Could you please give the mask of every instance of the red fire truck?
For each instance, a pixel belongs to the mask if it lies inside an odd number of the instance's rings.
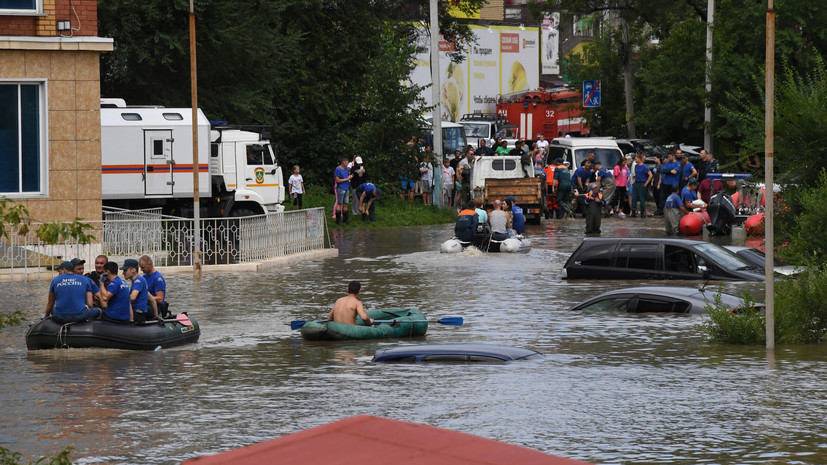
[[[557,87],[549,89],[541,89],[501,95],[497,104],[497,113],[499,117],[506,118],[510,124],[517,126],[517,133],[514,137],[525,140],[534,140],[538,134],[543,134],[548,141],[555,137],[568,135],[588,135],[590,131],[585,119],[585,111],[582,106],[582,100],[580,92],[569,87]]]

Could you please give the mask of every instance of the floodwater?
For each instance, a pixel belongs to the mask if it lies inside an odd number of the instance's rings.
[[[570,306],[605,290],[641,282],[560,280],[562,265],[582,239],[582,219],[528,227],[534,249],[526,255],[468,253],[439,255],[439,244],[451,235],[451,225],[331,233],[340,250],[339,258],[291,263],[272,273],[208,274],[196,283],[190,275],[168,276],[169,298],[175,310],[188,310],[201,324],[202,336],[198,344],[154,352],[84,349],[26,351],[23,326],[0,330],[0,444],[30,458],[74,447],[71,457],[76,463],[166,464],[258,442],[357,414],[371,414],[443,427],[595,463],[762,463],[827,463],[827,345],[780,346],[770,358],[763,347],[721,346],[705,342],[696,327],[705,317],[696,315],[589,314],[566,311]],[[527,347],[545,354],[544,360],[503,365],[387,365],[370,363],[374,350],[410,340],[308,344],[287,326],[291,320],[322,317],[352,278],[363,282],[362,298],[368,308],[419,306],[432,321],[447,316],[463,316],[463,327],[431,325],[427,336],[412,342],[481,342]],[[0,283],[0,298],[7,311],[23,308],[34,321],[45,303],[46,283]],[[611,219],[603,222],[603,236],[661,236],[660,219]],[[737,293],[748,288],[763,296],[763,284],[724,283],[724,292]]]

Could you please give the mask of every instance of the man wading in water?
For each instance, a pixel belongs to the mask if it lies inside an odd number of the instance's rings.
[[[362,303],[356,298],[360,292],[361,286],[358,281],[351,281],[348,286],[348,295],[337,300],[334,305],[328,316],[328,321],[331,321],[346,324],[355,325],[356,319],[357,313],[366,324],[373,324],[373,319],[367,316]]]

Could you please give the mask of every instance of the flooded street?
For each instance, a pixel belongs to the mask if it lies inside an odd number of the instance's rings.
[[[696,327],[705,317],[697,315],[590,314],[566,311],[573,305],[609,289],[662,282],[561,281],[562,265],[584,237],[582,219],[528,227],[533,249],[526,255],[469,253],[439,254],[439,244],[452,235],[452,225],[373,230],[331,231],[340,258],[286,264],[281,270],[268,273],[206,274],[197,283],[187,274],[167,277],[169,298],[174,311],[188,310],[200,323],[202,334],[198,344],[154,352],[87,349],[26,351],[23,326],[0,330],[0,445],[30,457],[56,453],[70,445],[74,463],[174,464],[188,458],[262,441],[353,415],[371,414],[447,428],[594,463],[827,463],[827,345],[779,346],[770,360],[764,348],[706,344]],[[369,362],[376,349],[411,341],[306,342],[288,326],[291,320],[323,317],[352,279],[361,280],[366,308],[419,307],[432,323],[426,336],[413,342],[481,342],[525,347],[545,354],[545,360],[504,365],[382,365]],[[4,311],[24,310],[32,321],[43,313],[48,283],[0,283]],[[661,219],[603,221],[603,236],[663,236]],[[746,288],[763,297],[762,283],[723,283],[724,292],[738,294]],[[463,316],[464,326],[441,326],[434,321],[445,316]],[[696,287],[702,282],[668,282]]]

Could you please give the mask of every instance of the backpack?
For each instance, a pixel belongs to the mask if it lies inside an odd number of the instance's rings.
[[[468,214],[459,216],[455,225],[455,236],[461,241],[466,242],[470,242],[475,239],[475,235],[479,221],[479,214],[475,214],[473,215],[468,215]]]

